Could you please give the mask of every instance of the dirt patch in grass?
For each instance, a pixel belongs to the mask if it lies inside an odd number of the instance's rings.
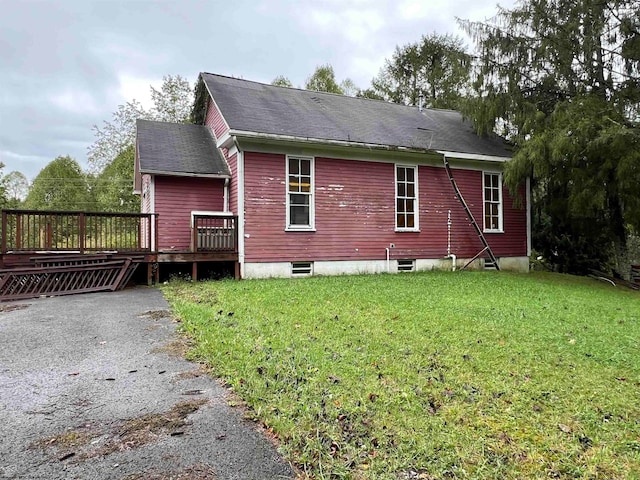
[[[151,310],[138,315],[139,318],[148,318],[154,320],[159,320],[159,319],[171,317],[171,312],[168,310]]]
[[[203,464],[196,464],[198,465],[193,465],[179,471],[163,472],[152,471],[148,472],[132,474],[122,478],[121,480],[215,480],[218,478],[216,475],[214,470],[209,465]]]
[[[120,422],[108,429],[87,425],[36,441],[31,447],[46,450],[53,449],[53,453],[60,461],[73,458],[82,460],[110,454],[114,452],[133,449],[155,441],[164,436],[177,436],[186,434],[185,427],[191,423],[186,418],[209,401],[205,399],[199,399],[179,402],[166,412],[150,414]],[[157,477],[159,478],[204,479],[213,477],[175,477]]]
[[[8,312],[18,310],[25,309],[30,305],[26,304],[10,304],[6,305],[0,305],[0,312]]]
[[[190,349],[192,345],[188,339],[183,337],[179,337],[164,345],[160,347],[155,348],[151,350],[151,353],[163,353],[167,354],[171,356],[180,357],[185,357],[187,353]]]

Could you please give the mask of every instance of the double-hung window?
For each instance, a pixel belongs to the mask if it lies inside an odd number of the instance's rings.
[[[401,231],[418,231],[418,199],[417,166],[410,166],[396,165],[396,230]]]
[[[287,164],[286,227],[287,230],[314,230],[314,159],[311,157],[300,157],[288,156]]]
[[[483,172],[483,194],[484,216],[484,232],[503,232],[502,197],[502,173]]]

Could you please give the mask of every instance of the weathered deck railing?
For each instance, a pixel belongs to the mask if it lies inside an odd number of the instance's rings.
[[[157,214],[76,212],[70,211],[2,210],[2,218],[1,253],[14,252],[59,251],[76,251],[80,253],[103,251],[136,252],[151,252],[157,243],[154,237],[157,233],[156,222]]]
[[[236,225],[237,227],[237,217],[230,214],[222,213],[210,213],[204,214],[194,213],[192,216],[192,232],[191,243],[193,252],[237,252],[237,247],[238,243]]]

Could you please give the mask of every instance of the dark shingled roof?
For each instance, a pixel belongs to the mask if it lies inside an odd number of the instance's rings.
[[[208,127],[200,125],[171,123],[145,120],[138,119],[136,123],[139,160],[141,172],[149,171],[166,172],[181,174],[205,174],[226,176],[230,175],[227,165],[217,146],[214,138]]]
[[[228,124],[232,130],[327,140],[342,141],[385,146],[445,151],[506,157],[511,157],[511,152],[503,139],[497,136],[483,138],[476,134],[470,122],[463,119],[460,113],[449,110],[426,109],[420,112],[418,108],[378,101],[270,85],[207,73],[201,73],[202,78]]]

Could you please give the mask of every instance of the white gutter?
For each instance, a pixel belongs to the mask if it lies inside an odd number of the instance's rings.
[[[237,230],[238,240],[238,260],[240,267],[240,278],[244,278],[245,240],[245,204],[244,191],[245,187],[244,170],[244,153],[240,147],[236,139],[234,137],[233,141],[237,148],[237,154],[236,158],[237,164],[237,207],[238,211],[236,213],[238,220]]]
[[[155,177],[151,174],[149,181],[150,209],[150,213],[156,214],[155,201],[156,194],[155,189]],[[151,225],[151,243],[150,247],[152,252],[157,252],[158,248],[158,245],[156,245],[156,240],[157,216],[155,216],[155,222],[152,218]]]
[[[498,162],[502,163],[510,161],[512,157],[493,156],[489,155],[475,154],[464,153],[448,151],[442,151],[438,150],[437,152],[443,155],[448,158],[467,160],[475,160],[493,162]]]
[[[230,181],[227,177],[224,182],[223,197],[223,211],[225,212],[229,212],[229,185]]]
[[[218,148],[228,148],[233,141],[237,144],[239,138],[288,142],[295,142],[313,144],[320,144],[347,147],[355,147],[380,150],[389,151],[396,151],[420,153],[424,153],[430,150],[422,148],[413,148],[401,146],[393,146],[389,145],[326,139],[311,137],[300,137],[296,136],[236,130],[230,130],[218,140],[217,144]]]
[[[164,175],[170,176],[193,177],[200,177],[218,179],[230,179],[232,176],[225,174],[209,174],[186,172],[173,172],[169,171],[155,170],[146,169],[140,171],[141,174]]]

